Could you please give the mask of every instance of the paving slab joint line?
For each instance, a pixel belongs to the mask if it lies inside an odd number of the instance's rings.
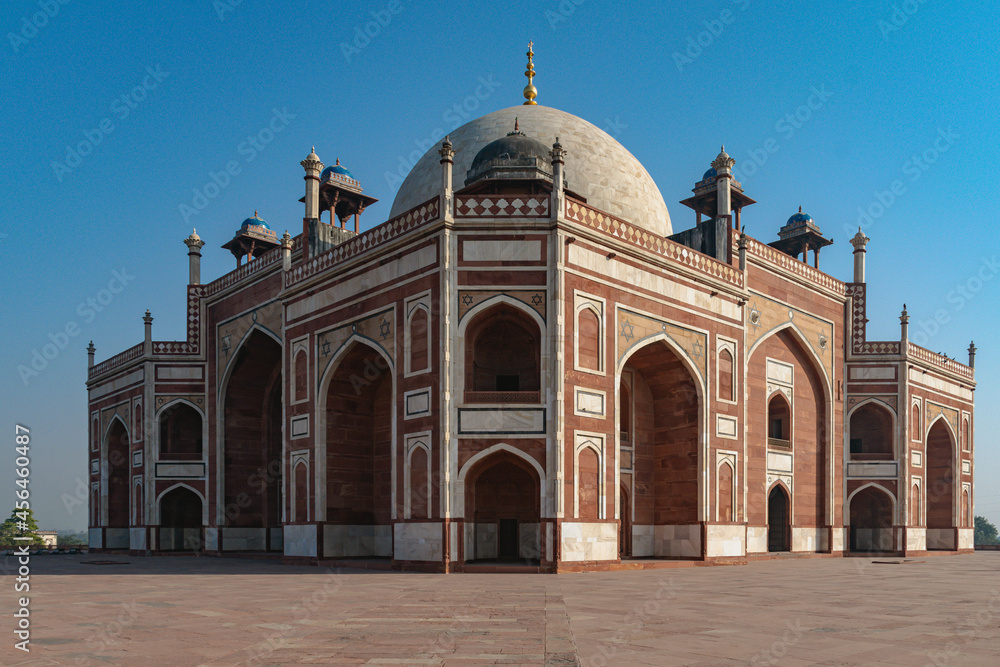
[[[559,579],[545,583],[545,665],[554,667],[564,665],[571,665],[580,666],[579,654],[576,641],[568,615]]]

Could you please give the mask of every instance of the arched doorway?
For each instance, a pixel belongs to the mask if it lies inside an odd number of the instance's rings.
[[[538,563],[540,554],[540,482],[537,472],[529,463],[517,456],[506,452],[499,452],[491,455],[479,463],[465,480],[466,504],[466,560],[524,561]]]
[[[630,480],[633,512],[630,530],[642,529],[645,534],[653,534],[657,525],[671,528],[662,532],[665,538],[647,542],[640,553],[632,552],[633,557],[695,558],[702,556],[701,535],[698,513],[698,445],[700,396],[694,376],[677,352],[664,341],[655,341],[637,350],[628,359],[621,372],[621,378],[631,378],[631,392],[623,380],[620,387],[617,426],[621,436],[622,465],[631,466],[631,470],[623,471],[623,478]],[[630,404],[622,404],[622,400],[631,400]]]
[[[392,557],[392,439],[394,412],[392,370],[384,357],[367,343],[355,342],[343,354],[327,385],[325,410],[326,460],[320,464],[326,466],[326,525],[324,529],[324,553],[329,557]]]
[[[893,435],[893,417],[889,411],[876,403],[868,403],[858,408],[851,414],[850,423],[850,457],[854,460],[890,460],[894,458]]]
[[[631,557],[632,550],[631,509],[628,488],[623,484],[620,488],[620,512],[618,553],[619,559],[626,559]]]
[[[161,551],[199,551],[202,547],[202,527],[203,503],[201,497],[187,486],[178,486],[160,496],[160,523],[158,544]]]
[[[854,553],[877,552],[893,552],[892,507],[892,500],[886,492],[871,485],[861,490],[851,498],[849,516],[850,523],[849,550]]]
[[[256,328],[247,337],[236,353],[224,391],[223,492],[222,549],[226,551],[282,551],[281,503],[282,493],[282,410],[281,347],[273,338]]]
[[[780,484],[775,484],[768,496],[768,552],[785,552],[790,551],[790,500],[788,495]]]
[[[955,452],[952,436],[944,421],[939,419],[933,425],[928,433],[926,454],[927,464],[926,509],[927,543],[928,550],[951,550],[956,548],[956,542],[954,517],[955,513],[955,477],[953,457]]]
[[[538,324],[527,314],[507,304],[500,304],[489,308],[477,316],[469,325],[465,333],[465,401],[471,403],[536,403],[540,402],[541,372],[541,334]]]
[[[107,528],[104,547],[125,549],[129,547],[128,529],[130,524],[130,454],[129,435],[123,422],[116,418],[112,422],[107,434]]]
[[[159,415],[159,460],[200,460],[203,455],[203,427],[201,414],[190,405],[182,401],[178,401],[163,409]]]

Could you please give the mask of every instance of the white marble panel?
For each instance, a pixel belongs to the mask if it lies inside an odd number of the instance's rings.
[[[263,551],[266,547],[266,543],[265,538],[266,534],[264,528],[223,527],[222,530],[222,551]]]
[[[143,550],[147,549],[146,542],[147,529],[139,527],[141,528],[131,528],[129,535],[129,548],[132,550]]]
[[[163,366],[156,366],[156,379],[165,381],[174,380],[201,380],[203,377],[203,367],[185,367]]]
[[[768,552],[767,535],[767,526],[747,526],[747,553],[754,553],[756,554]]]
[[[895,379],[895,369],[890,367],[880,367],[876,368],[853,366],[850,369],[850,379],[855,380],[891,380]]]
[[[618,556],[618,529],[615,523],[565,522],[562,525],[562,549],[564,561],[589,561],[616,560]]]
[[[493,559],[497,558],[498,551],[497,542],[497,524],[493,523],[478,523],[474,525],[475,550],[471,557],[475,559]]]
[[[922,551],[926,550],[926,528],[911,527],[906,530],[906,551]]]
[[[459,409],[459,415],[460,433],[506,433],[543,434],[545,429],[545,413],[543,409]]]
[[[654,527],[651,525],[632,525],[632,558],[641,558],[652,557],[654,554]]]
[[[179,478],[183,479],[198,478],[204,477],[205,471],[205,464],[201,462],[179,463],[170,463],[158,462],[156,465],[156,478]]]
[[[317,557],[317,527],[314,525],[287,525],[283,527],[283,551],[285,556],[304,557]]]
[[[707,526],[706,539],[706,556],[711,557],[737,557],[745,555],[746,528],[741,525],[729,525],[711,524]]]
[[[766,376],[769,381],[775,382],[787,385],[792,385],[794,376],[794,367],[788,364],[783,363],[768,359],[766,362]]]
[[[98,549],[103,548],[102,535],[102,528],[89,528],[88,543],[90,548]]]
[[[883,462],[849,462],[847,474],[849,478],[893,479],[897,477],[897,461],[885,461]]]
[[[974,528],[958,528],[958,549],[974,549]]]
[[[324,555],[328,557],[392,557],[392,527],[380,525],[325,525],[324,530]]]
[[[911,367],[909,371],[909,381],[924,385],[952,395],[957,396],[971,403],[973,395],[972,390],[960,386],[954,383],[934,376],[928,373],[924,373],[920,369]]]
[[[791,473],[793,470],[793,459],[792,454],[781,452],[767,451],[767,470],[772,472],[781,473]]]
[[[464,261],[541,261],[541,242],[537,240],[527,241],[497,240],[464,240],[462,246],[462,257]]]
[[[576,388],[576,413],[597,417],[603,417],[605,414],[605,397],[603,393],[594,392]]]
[[[825,550],[827,539],[827,529],[814,527],[792,527],[791,532],[792,543],[791,547],[791,551],[796,552],[820,552]]]
[[[443,561],[442,527],[440,523],[398,523],[394,525],[394,556],[396,560],[415,561]]]
[[[529,559],[539,559],[541,554],[540,552],[541,544],[541,524],[537,523],[518,523],[519,541],[519,557]]]
[[[129,532],[129,528],[105,528],[105,543],[104,548],[109,549],[128,549],[130,540]]]
[[[702,556],[701,533],[701,527],[697,525],[656,525],[654,529],[654,555],[658,557],[675,558],[695,558]]]
[[[951,550],[955,549],[955,530],[948,528],[939,529],[931,528],[927,528],[926,531],[927,550],[936,549]]]
[[[214,527],[204,527],[205,541],[205,550],[210,551],[214,551],[218,550],[218,528]]]
[[[737,419],[729,416],[717,415],[717,435],[729,438],[735,438],[737,435]]]

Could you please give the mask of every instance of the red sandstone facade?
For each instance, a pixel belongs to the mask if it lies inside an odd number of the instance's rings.
[[[632,560],[675,559],[734,562],[772,552],[819,554],[972,550],[973,370],[906,341],[880,342],[865,340],[864,242],[858,241],[860,281],[845,284],[794,257],[739,233],[739,210],[749,203],[722,161],[719,180],[700,187],[721,202],[712,215],[717,244],[710,255],[598,210],[562,185],[558,149],[551,154],[554,177],[452,189],[450,144],[441,149],[441,193],[361,235],[336,227],[342,201],[307,166],[307,212],[302,235],[289,238],[214,282],[200,285],[194,241],[186,342],[154,342],[148,317],[146,341],[95,366],[89,372],[91,548],[143,553],[182,550],[283,555],[286,559],[364,561],[408,569],[461,572],[469,563],[519,561],[549,571],[611,567]],[[308,198],[319,197],[334,214],[324,223]]]

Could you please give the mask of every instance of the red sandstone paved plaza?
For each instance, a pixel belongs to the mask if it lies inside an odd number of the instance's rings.
[[[731,567],[694,567],[578,574],[423,574],[346,570],[331,576],[326,569],[230,558],[132,557],[112,554],[34,557],[31,564],[32,652],[26,656],[12,649],[10,614],[4,613],[7,639],[0,655],[4,665],[238,665],[334,664],[471,665],[508,664],[545,665],[1000,665],[1000,552],[980,552],[972,555],[866,559],[852,558],[782,559]],[[9,601],[14,579],[4,576]],[[108,560],[128,564],[92,564]]]

